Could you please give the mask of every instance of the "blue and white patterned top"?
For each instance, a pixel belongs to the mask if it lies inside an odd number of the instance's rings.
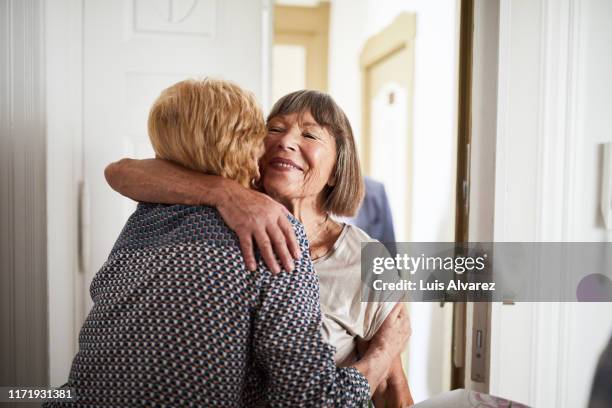
[[[272,276],[261,259],[255,272],[246,270],[240,251],[237,236],[225,224],[215,208],[202,206],[140,204],[128,221],[107,260],[92,282],[90,290],[94,305],[80,332],[78,352],[73,361],[67,386],[75,389],[78,401],[65,406],[102,407],[174,406],[223,407],[281,406],[346,407],[361,406],[369,400],[369,386],[365,377],[354,368],[335,368],[334,349],[322,341],[318,278],[313,269],[303,225],[291,217],[301,249],[301,260],[296,261],[296,271]]]

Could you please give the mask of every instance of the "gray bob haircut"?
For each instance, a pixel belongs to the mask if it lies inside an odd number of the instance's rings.
[[[296,113],[301,114],[308,111],[319,125],[326,128],[335,139],[336,147],[336,160],[332,178],[335,182],[333,186],[327,184],[324,190],[324,199],[323,210],[338,216],[352,216],[356,213],[363,198],[365,190],[361,169],[351,125],[346,115],[343,111],[327,93],[311,90],[300,90],[286,95],[278,100],[274,105],[267,118],[267,122],[278,116],[283,116]]]

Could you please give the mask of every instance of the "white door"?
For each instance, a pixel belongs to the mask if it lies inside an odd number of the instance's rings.
[[[612,92],[612,55],[609,51],[612,34],[612,3],[605,0],[571,0],[551,3],[551,7],[543,7],[544,1],[500,2],[499,73],[496,64],[491,66],[499,76],[498,98],[495,198],[495,241],[612,242],[612,230],[607,229],[602,216],[602,185],[606,172],[603,161],[603,143],[612,143],[612,104],[609,96]],[[513,305],[492,304],[490,392],[536,407],[587,407],[597,362],[612,333],[612,303],[526,302]],[[612,271],[605,271],[611,279]],[[606,211],[612,203],[606,202]]]
[[[149,107],[163,88],[188,77],[213,76],[234,81],[253,92],[262,102],[267,84],[263,57],[269,50],[265,33],[267,2],[262,0],[87,0],[83,4],[83,153],[84,176],[88,194],[89,212],[87,231],[89,255],[86,261],[86,275],[84,281],[84,304],[81,317],[85,316],[91,305],[88,289],[92,278],[106,259],[126,220],[135,207],[134,203],[112,191],[104,180],[103,171],[106,165],[123,157],[153,157],[146,130],[146,124]]]

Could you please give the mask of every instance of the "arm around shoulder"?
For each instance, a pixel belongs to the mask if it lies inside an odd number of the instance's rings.
[[[152,202],[168,204],[203,205],[217,206],[227,200],[227,185],[233,181],[218,176],[205,174],[188,169],[168,161],[160,159],[146,159],[140,160],[125,158],[106,166],[105,177],[108,183],[114,190],[127,197],[137,201]]]
[[[112,188],[128,198],[138,201],[168,204],[207,205],[216,207],[227,224],[238,236],[245,261],[249,269],[255,270],[253,239],[256,243],[266,263],[275,274],[281,270],[276,260],[277,255],[286,270],[292,269],[292,258],[298,257],[299,253],[295,237],[286,216],[288,212],[283,206],[264,194],[247,188],[233,180],[215,175],[209,175],[190,170],[165,160],[157,159],[136,160],[132,159],[123,159],[109,165],[105,170],[106,179]]]

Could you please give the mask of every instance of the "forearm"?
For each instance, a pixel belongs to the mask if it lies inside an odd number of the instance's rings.
[[[109,165],[105,170],[106,180],[113,189],[123,195],[137,201],[163,203],[167,204],[206,205],[217,206],[224,200],[228,200],[225,184],[233,182],[219,176],[207,175],[199,172],[193,171],[164,160],[156,159],[135,160],[131,159],[123,159]]]
[[[376,407],[401,408],[413,405],[413,401],[405,374],[403,368],[400,356],[397,356],[394,361],[386,378],[378,387],[375,392],[372,399]]]
[[[402,362],[400,354],[394,360],[389,371],[388,375],[386,380],[389,385],[407,385],[407,381]]]
[[[353,408],[362,407],[371,397],[371,388],[363,373],[353,367],[345,368],[336,368],[333,358],[334,349],[323,341],[316,319],[303,319],[302,305],[310,303],[303,298],[295,303],[284,302],[280,307],[288,310],[278,310],[274,319],[264,319],[269,322],[269,328],[261,328],[263,323],[256,323],[258,328],[254,337],[254,344],[258,362],[265,368],[267,383],[268,406],[274,407],[287,406],[331,407]],[[287,341],[278,341],[283,338]]]
[[[381,327],[379,327],[374,337],[370,341],[358,340],[357,345],[359,353],[362,357],[354,366],[364,374],[368,380],[372,394],[382,382],[386,383],[388,375],[391,371],[392,365],[401,369],[400,353],[405,348],[407,340],[411,331],[407,312],[403,304],[397,303],[393,308],[386,318]]]
[[[137,160],[123,159],[109,165],[105,170],[105,176],[110,186],[121,194],[137,201],[171,204],[200,205],[209,205],[217,208],[226,224],[237,234],[246,266],[251,270],[256,269],[256,262],[253,243],[255,241],[264,261],[273,273],[278,273],[281,269],[277,261],[277,256],[285,270],[293,270],[293,259],[299,258],[299,249],[294,232],[287,218],[288,210],[263,193],[247,188],[231,179],[190,170],[167,161],[158,159]]]
[[[391,366],[393,362],[393,356],[387,352],[384,348],[376,347],[369,347],[361,359],[354,364],[352,366],[364,375],[370,386],[370,396],[374,393],[380,383],[386,380]]]

